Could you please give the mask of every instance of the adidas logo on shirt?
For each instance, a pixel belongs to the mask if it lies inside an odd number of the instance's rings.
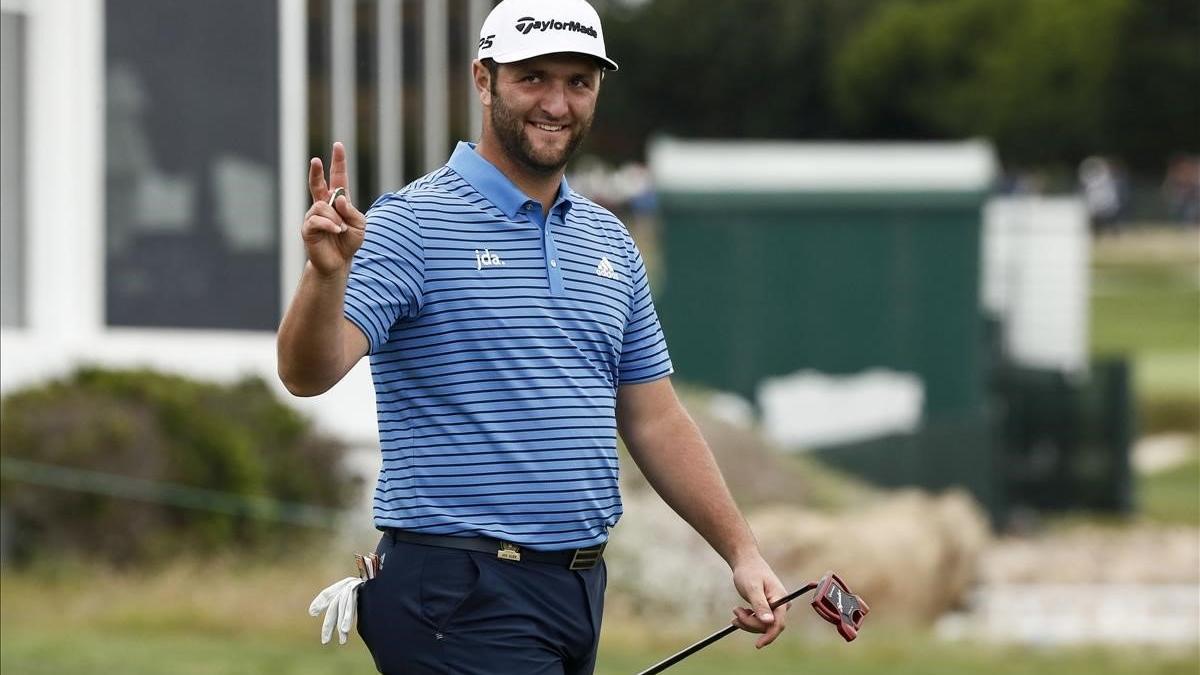
[[[477,272],[484,267],[493,266],[501,266],[505,265],[504,261],[496,254],[485,248],[482,252],[475,250],[476,266]]]
[[[616,271],[606,256],[602,256],[596,268],[596,274],[601,277],[612,280],[620,280],[620,276]]]

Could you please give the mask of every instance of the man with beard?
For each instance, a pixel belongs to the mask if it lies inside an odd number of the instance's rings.
[[[602,550],[621,513],[615,436],[618,431],[653,488],[730,564],[735,587],[752,609],[736,608],[733,621],[768,645],[783,630],[786,608],[770,611],[769,602],[786,594],[739,513],[706,444],[673,392],[672,369],[639,250],[616,217],[569,188],[563,169],[590,127],[604,71],[618,68],[606,55],[599,17],[584,0],[505,0],[485,19],[472,76],[485,114],[479,144],[460,143],[445,166],[376,201],[364,217],[349,200],[345,149],[334,144],[328,184],[319,158],[310,162],[309,183],[314,202],[302,229],[309,263],[278,335],[279,375],[292,393],[308,397],[328,390],[364,355],[370,354],[383,458],[373,504],[383,568],[358,590],[358,627],[381,672],[522,673],[590,673],[594,667],[606,576]]]

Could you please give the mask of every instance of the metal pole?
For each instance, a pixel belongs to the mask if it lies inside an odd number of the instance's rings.
[[[448,122],[448,28],[448,13],[446,0],[425,0],[423,10],[423,51],[424,57],[423,80],[423,130],[424,136],[422,164],[425,171],[434,171],[447,160]]]
[[[477,53],[477,44],[475,40],[479,35],[484,21],[492,6],[491,0],[468,0],[468,35],[471,40],[468,50],[468,64],[472,63]],[[478,139],[481,133],[482,125],[482,107],[478,100],[474,84],[473,78],[469,73],[467,82],[468,88],[467,104],[468,108],[468,120],[467,139]],[[468,74],[472,69],[468,67]]]
[[[303,181],[298,179],[302,172],[306,173],[308,146],[307,91],[308,59],[306,44],[307,15],[304,0],[285,0],[279,5],[280,57],[280,169],[281,284],[280,289],[281,315],[287,308],[306,259],[299,228],[309,201],[308,193]]]
[[[351,198],[359,205],[363,199],[357,192],[357,173],[354,169],[356,159],[356,92],[354,0],[330,0],[330,94],[332,139],[343,143],[347,151]],[[329,159],[326,154],[323,158],[328,172]]]
[[[404,185],[404,126],[402,100],[403,68],[403,50],[402,46],[403,24],[401,0],[377,0],[377,38],[378,146],[376,150],[378,159],[378,193],[397,190]]]

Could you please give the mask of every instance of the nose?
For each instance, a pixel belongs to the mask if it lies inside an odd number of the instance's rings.
[[[552,86],[547,87],[545,92],[540,101],[540,106],[543,112],[548,116],[554,119],[565,117],[568,113],[569,109],[567,102],[567,94],[565,85],[556,83]]]

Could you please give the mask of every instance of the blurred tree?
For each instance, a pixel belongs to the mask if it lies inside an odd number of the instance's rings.
[[[588,151],[613,161],[641,156],[646,140],[656,132],[684,137],[936,139],[986,135],[996,143],[1004,160],[1014,164],[1074,166],[1081,157],[1098,152],[1115,155],[1144,170],[1159,171],[1170,154],[1200,149],[1200,2],[1192,0],[750,0],[697,5],[686,0],[655,0],[647,2],[609,2],[603,6],[609,51],[623,68],[607,79]]]
[[[604,81],[600,109],[587,151],[613,160],[640,157],[648,137],[657,133],[688,137],[792,138],[828,138],[841,132],[830,103],[830,58],[842,40],[880,0],[750,0],[704,4],[703,8],[688,0],[659,0],[640,4],[610,3],[605,9],[604,24],[608,51],[622,68]]]
[[[944,129],[947,121],[961,117],[973,104],[962,85],[978,75],[982,67],[978,45],[993,40],[1003,29],[1006,14],[998,6],[985,0],[930,4],[909,1],[884,5],[846,44],[834,60],[833,90],[836,110],[850,136],[894,138],[960,135],[961,131]]]
[[[1121,29],[1132,11],[1132,0],[1097,0],[1085,4],[1070,0],[910,0],[885,4],[846,45],[836,59],[834,81],[836,106],[850,134],[869,137],[933,138],[981,135],[993,138],[1006,160],[1037,164],[1076,159],[1103,146],[1103,104],[1118,55],[1116,47]]]
[[[856,136],[930,138],[981,135],[993,138],[1006,160],[1022,164],[1074,164],[1086,154],[1101,152],[1120,156],[1139,168],[1158,171],[1171,152],[1200,148],[1200,16],[1200,4],[1190,0],[1098,0],[1086,4],[1067,0],[909,0],[882,5],[836,58],[833,78],[836,106],[849,134]]]
[[[1195,0],[1155,0],[1138,2],[1127,21],[1122,25],[1114,47],[1119,56],[1114,65],[1103,110],[1104,150],[1119,155],[1134,166],[1156,172],[1162,171],[1166,158],[1182,151],[1200,154],[1200,3]]]

